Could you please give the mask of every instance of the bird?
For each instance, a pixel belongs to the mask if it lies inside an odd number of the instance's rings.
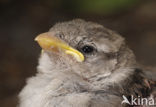
[[[132,50],[127,46],[125,38],[116,32],[109,29],[100,24],[94,22],[88,21],[81,19],[74,19],[70,21],[56,23],[48,32],[40,34],[34,39],[39,45],[42,49],[38,62],[37,71],[36,75],[31,77],[27,79],[26,84],[19,94],[19,107],[127,107],[132,106],[139,105],[137,102],[133,103],[136,105],[130,105],[132,100],[131,96],[138,98],[154,98],[155,92],[156,83],[154,80],[147,78],[143,70],[139,67],[134,54]],[[140,105],[142,107],[145,105]]]

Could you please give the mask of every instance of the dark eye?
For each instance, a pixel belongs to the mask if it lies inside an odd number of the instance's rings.
[[[81,50],[82,52],[88,54],[93,52],[94,51],[94,47],[92,46],[86,45],[82,47]]]

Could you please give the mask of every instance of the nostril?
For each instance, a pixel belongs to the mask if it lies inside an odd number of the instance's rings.
[[[58,34],[54,34],[61,39],[65,38],[64,37],[64,34],[62,33],[56,33]]]

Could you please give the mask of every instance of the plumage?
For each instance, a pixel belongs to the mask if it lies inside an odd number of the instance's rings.
[[[55,25],[49,30],[48,35],[50,38],[55,37],[60,40],[66,46],[59,48],[60,44],[50,47],[40,44],[44,52],[40,55],[39,62],[37,69],[37,74],[34,76],[29,78],[26,85],[20,93],[19,96],[19,107],[124,107],[130,105],[124,104],[122,105],[121,103],[123,99],[122,96],[124,95],[131,100],[130,97],[131,95],[145,97],[149,98],[154,91],[155,83],[147,78],[144,73],[138,66],[133,53],[128,47],[125,42],[124,38],[115,32],[106,28],[99,24],[91,22],[87,22],[81,19],[77,19],[71,21],[59,23]],[[82,52],[85,60],[78,61],[79,57]],[[64,49],[69,46],[75,50]]]

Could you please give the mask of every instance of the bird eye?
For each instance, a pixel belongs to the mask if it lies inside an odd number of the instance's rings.
[[[86,45],[82,47],[81,50],[82,52],[88,54],[93,52],[94,51],[94,47],[92,46]]]

